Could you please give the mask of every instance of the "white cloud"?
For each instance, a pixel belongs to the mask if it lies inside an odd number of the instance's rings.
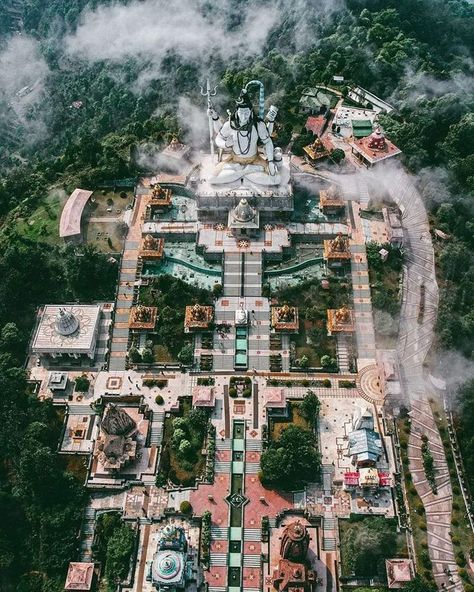
[[[185,59],[196,62],[216,56],[226,59],[232,56],[245,56],[257,53],[261,50],[269,32],[277,21],[278,11],[272,5],[262,6],[252,1],[240,15],[242,20],[240,25],[229,31],[229,20],[234,12],[231,0],[222,0],[214,7],[199,0],[183,0],[176,2],[161,0],[145,0],[141,2],[135,1],[127,5],[117,4],[103,6],[85,12],[75,33],[65,38],[68,51],[90,60],[103,60],[120,61],[132,57],[159,64],[169,51],[177,53]]]
[[[46,126],[44,120],[45,110],[41,103],[44,98],[44,82],[50,71],[46,62],[40,52],[38,43],[34,38],[24,35],[16,35],[9,39],[0,54],[0,99],[9,105],[10,109],[0,116],[4,124],[17,135],[16,128],[19,127],[26,132],[23,136],[23,143],[32,144],[46,136]],[[34,116],[30,113],[34,110]]]

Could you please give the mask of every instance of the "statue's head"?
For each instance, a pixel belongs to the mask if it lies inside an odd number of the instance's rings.
[[[235,126],[239,128],[243,128],[248,126],[252,124],[254,115],[253,110],[253,106],[247,91],[243,89],[239,97],[236,101],[236,109],[234,113],[232,118]]]

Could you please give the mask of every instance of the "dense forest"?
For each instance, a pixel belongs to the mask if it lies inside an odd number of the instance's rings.
[[[2,416],[0,431],[0,583],[1,590],[42,591],[62,590],[67,562],[76,557],[77,533],[84,494],[81,485],[54,455],[61,420],[48,404],[40,404],[28,394],[23,362],[36,308],[40,303],[107,298],[112,296],[116,270],[99,254],[87,248],[82,258],[73,250],[29,241],[17,230],[17,217],[27,215],[45,200],[51,188],[92,187],[104,179],[134,176],[140,169],[135,156],[145,142],[160,147],[176,133],[190,141],[197,136],[188,115],[205,110],[199,88],[208,74],[219,87],[220,108],[251,78],[261,79],[280,110],[279,142],[284,145],[304,124],[297,111],[301,90],[316,83],[330,83],[334,74],[344,75],[347,84],[357,83],[394,103],[396,110],[382,120],[385,130],[404,152],[404,164],[418,176],[421,191],[430,207],[434,226],[449,235],[449,240],[437,242],[441,304],[438,327],[440,345],[473,359],[474,319],[474,224],[473,220],[474,162],[473,65],[474,6],[463,0],[339,0],[333,2],[229,0],[213,3],[202,0],[184,0],[177,5],[159,0],[113,2],[109,0],[4,0],[0,5],[0,408]]]

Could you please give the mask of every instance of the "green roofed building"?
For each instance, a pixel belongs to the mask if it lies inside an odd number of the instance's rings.
[[[351,122],[353,133],[353,137],[357,139],[369,136],[373,131],[373,127],[371,121],[367,119],[352,119]]]

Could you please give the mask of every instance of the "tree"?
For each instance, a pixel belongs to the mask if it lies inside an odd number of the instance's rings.
[[[125,579],[128,573],[130,565],[130,560],[135,541],[135,534],[130,526],[124,524],[119,528],[115,529],[107,544],[105,574],[110,586],[119,582]]]
[[[188,412],[187,417],[187,421],[188,425],[192,427],[192,429],[202,434],[206,428],[208,424],[209,420],[208,415],[203,409],[199,408],[193,408]]]
[[[191,443],[186,439],[182,439],[179,445],[179,454],[181,455],[185,458],[189,458],[192,454],[193,450]]]
[[[128,354],[129,360],[132,364],[140,363],[142,361],[142,357],[140,353],[136,347],[132,346],[129,350]]]
[[[331,150],[330,156],[331,160],[337,164],[338,164],[343,160],[345,159],[345,154],[344,150],[338,148]]]
[[[262,454],[261,461],[262,483],[271,487],[280,487],[284,489],[293,489],[316,479],[320,466],[320,456],[315,448],[314,437],[312,433],[292,424],[283,430],[279,439],[271,443],[270,447]]]
[[[186,344],[180,351],[178,354],[178,360],[182,363],[186,365],[190,365],[193,363],[194,357],[194,350],[191,344]]]
[[[191,514],[193,510],[192,506],[189,501],[185,500],[183,500],[180,505],[180,512],[186,515],[187,515]]]
[[[148,364],[150,364],[154,362],[154,355],[152,350],[148,348],[144,348],[142,351],[142,362]]]
[[[90,385],[90,380],[85,376],[84,375],[77,377],[75,380],[75,390],[78,392],[88,392]]]
[[[313,391],[309,390],[300,404],[300,411],[302,416],[313,426],[319,413],[320,406],[320,402],[317,396]]]

